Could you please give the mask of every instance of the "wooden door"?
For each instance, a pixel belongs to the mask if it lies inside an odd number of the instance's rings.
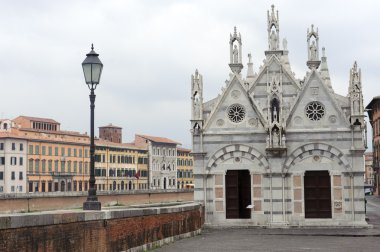
[[[250,209],[245,208],[251,204],[251,196],[250,175],[248,170],[228,170],[225,177],[226,185],[226,219],[243,218],[250,218]]]
[[[331,187],[330,176],[328,171],[306,171],[304,179],[305,208],[305,218],[332,218],[331,203]]]

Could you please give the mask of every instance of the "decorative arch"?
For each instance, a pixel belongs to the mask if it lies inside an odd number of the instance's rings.
[[[291,153],[285,161],[282,171],[284,174],[288,173],[290,167],[294,165],[297,160],[301,160],[307,158],[305,157],[313,156],[317,155],[329,158],[330,159],[337,158],[339,161],[339,165],[343,165],[348,172],[352,172],[352,168],[342,151],[335,147],[331,145],[323,143],[309,143],[299,147]]]
[[[209,160],[206,169],[210,172],[211,168],[215,167],[220,163],[226,160],[236,157],[244,158],[252,160],[257,159],[259,163],[259,166],[264,168],[265,170],[269,171],[269,165],[268,161],[264,155],[262,154],[257,150],[252,147],[246,145],[238,144],[231,144],[233,145],[228,145],[222,148],[215,152]]]

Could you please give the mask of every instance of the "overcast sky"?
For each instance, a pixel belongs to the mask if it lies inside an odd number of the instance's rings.
[[[244,57],[251,51],[256,73],[262,62],[267,45],[266,16],[272,2],[278,8],[280,17],[280,38],[287,37],[290,62],[296,77],[302,79],[307,69],[306,29],[312,24],[319,28],[320,46],[325,46],[333,89],[341,95],[347,95],[349,71],[356,59],[361,69],[365,104],[369,103],[373,96],[380,95],[380,75],[379,22],[380,1],[295,1],[254,1],[250,0],[218,1],[161,1],[126,0],[80,1],[76,0],[54,1],[24,0],[12,1],[0,0],[0,118],[14,118],[20,115],[51,118],[61,122],[61,129],[83,132],[89,132],[89,90],[85,84],[81,64],[92,42],[104,66],[101,82],[96,91],[95,127],[111,124],[123,127],[123,138],[125,142],[132,142],[135,134],[145,134],[165,137],[181,142],[184,147],[191,147],[190,126],[190,77],[197,67],[203,76],[205,101],[214,97],[219,93],[229,73],[229,36],[235,25],[242,36]],[[242,72],[246,74],[246,65]]]

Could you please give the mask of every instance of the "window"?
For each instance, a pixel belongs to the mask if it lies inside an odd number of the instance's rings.
[[[227,109],[228,113],[228,117],[231,121],[235,123],[239,123],[243,121],[245,117],[246,112],[244,107],[242,105],[238,104],[233,104]]]
[[[0,186],[0,192],[3,192],[3,186]]]
[[[23,149],[23,143],[20,143],[19,146],[20,151],[23,151],[24,147]]]
[[[20,186],[18,186],[18,190],[19,192],[23,192],[23,188],[20,184]]]
[[[23,157],[19,157],[19,165],[22,166],[23,164]]]
[[[41,164],[42,162],[42,173],[46,173],[46,160],[42,160]]]
[[[77,149],[75,148],[73,149],[74,157],[78,156],[77,155]]]
[[[61,156],[65,156],[65,148],[63,146],[61,149]]]
[[[4,165],[5,163],[5,157],[0,157],[0,165]]]
[[[23,180],[23,172],[21,170],[19,173],[19,180]],[[22,191],[22,190],[21,189],[21,191]]]
[[[41,154],[39,152],[40,149],[38,145],[36,145],[35,148],[35,154],[37,155]]]
[[[15,172],[13,170],[11,173],[11,180],[15,180]]]
[[[319,102],[315,101],[308,104],[305,109],[306,115],[309,119],[313,121],[317,121],[321,119],[324,115],[325,113],[325,109],[323,105]]]
[[[52,156],[52,148],[50,145],[48,148],[48,155],[51,156]]]
[[[16,150],[16,144],[14,143],[12,143],[12,150]]]
[[[74,173],[77,173],[77,161],[74,161]]]
[[[70,174],[71,170],[71,161],[68,161],[67,166],[68,171]]]
[[[48,171],[51,172],[52,172],[52,160],[49,160],[48,163]]]
[[[39,168],[40,160],[35,160],[35,172],[38,173],[39,173]]]
[[[58,156],[59,155],[58,151],[59,153],[58,147],[55,147],[55,156]]]
[[[10,161],[11,165],[17,165],[17,158],[15,157],[11,157]]]
[[[61,161],[61,171],[62,173],[65,172],[66,161],[65,163],[65,161]]]
[[[33,153],[33,145],[29,145],[29,151],[28,151],[31,156]]]
[[[11,186],[11,192],[14,192],[15,190],[15,186]]]
[[[58,167],[59,163],[58,162],[60,161],[56,160],[54,162],[54,171],[57,172],[58,172]]]
[[[4,174],[1,170],[0,172],[0,180],[3,180],[4,178]]]
[[[46,155],[46,146],[42,146],[42,155]]]
[[[3,150],[4,148],[4,143],[0,143],[0,150]]]
[[[79,157],[82,157],[82,149],[79,149]]]
[[[88,149],[85,149],[85,157],[88,157]]]
[[[68,153],[68,157],[71,157],[71,148],[68,148],[67,155]]]
[[[29,173],[33,173],[33,159],[30,159],[29,162],[29,166],[28,164],[29,169]]]

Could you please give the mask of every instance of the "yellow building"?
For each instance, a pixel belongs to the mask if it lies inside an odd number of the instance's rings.
[[[177,148],[177,188],[193,188],[194,186],[193,169],[193,158],[190,154],[191,150],[189,149],[181,148]]]
[[[27,192],[44,192],[67,191],[88,191],[89,169],[89,136],[85,134],[81,134],[77,132],[61,131],[59,123],[52,119],[31,117],[24,116],[20,116],[13,120],[16,126],[11,130],[15,133],[27,140]]]
[[[96,147],[95,152],[95,171],[97,190],[101,191],[106,190],[116,191],[131,190],[141,190],[148,189],[148,157],[147,150],[137,147],[133,144],[123,143],[117,143],[101,139],[100,139],[95,142]]]

